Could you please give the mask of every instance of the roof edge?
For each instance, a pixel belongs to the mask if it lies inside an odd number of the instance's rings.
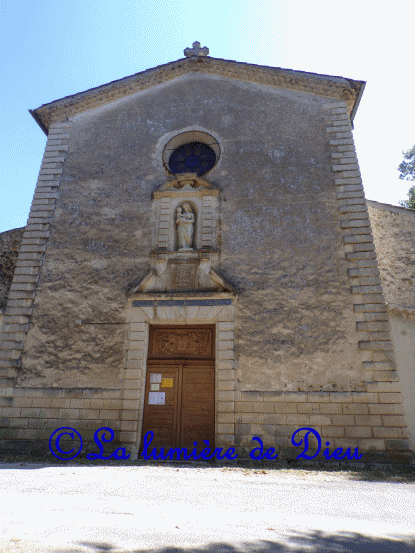
[[[29,112],[35,120],[40,127],[43,132],[44,132],[47,137],[48,135],[48,130],[43,124],[39,117],[37,115],[36,110],[32,110],[28,109]]]
[[[51,124],[69,116],[85,111],[98,104],[102,105],[111,99],[115,99],[124,97],[193,72],[219,75],[223,75],[230,79],[243,80],[273,86],[280,86],[317,94],[324,96],[343,100],[347,104],[352,122],[357,109],[366,83],[339,76],[334,76],[277,67],[265,66],[211,57],[184,58],[151,68],[134,74],[51,102],[29,111],[46,135]]]
[[[366,199],[366,202],[374,207],[378,207],[381,209],[392,211],[400,212],[410,214],[414,214],[415,216],[415,209],[408,208],[401,206],[397,206],[392,204],[388,204],[371,200]]]

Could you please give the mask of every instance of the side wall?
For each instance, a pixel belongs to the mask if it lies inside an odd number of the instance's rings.
[[[1,326],[9,294],[15,268],[24,228],[17,228],[1,233],[0,234],[0,329]]]
[[[402,389],[404,411],[409,433],[412,450],[415,451],[415,211],[372,201],[368,201],[369,212],[379,261],[380,275],[388,308],[395,351],[396,353],[397,371]]]

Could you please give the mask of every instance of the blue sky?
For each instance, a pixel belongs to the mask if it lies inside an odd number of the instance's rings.
[[[396,205],[405,198],[411,183],[399,180],[397,167],[402,159],[402,152],[415,144],[415,127],[413,54],[413,26],[415,7],[414,1],[376,2],[366,0],[342,2],[337,1],[301,0],[287,2],[271,0],[210,0],[206,2],[178,0],[0,0],[0,103],[2,118],[0,133],[0,232],[25,225],[47,138],[27,111],[41,105],[182,57],[184,49],[197,40],[209,48],[212,57],[341,76],[368,82],[355,120],[354,135],[367,198]]]

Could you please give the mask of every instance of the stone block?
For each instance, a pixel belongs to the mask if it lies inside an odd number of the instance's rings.
[[[43,168],[44,166],[43,164],[39,174],[43,176],[44,175],[57,175],[62,173],[63,169],[58,167],[52,168]]]
[[[220,423],[234,423],[235,421],[235,417],[234,413],[226,412],[222,412],[217,414],[217,422]]]
[[[24,417],[33,418],[39,418],[40,412],[40,408],[26,407],[22,407],[20,410],[20,415]]]
[[[141,386],[141,379],[127,379],[125,382],[125,389],[130,389],[139,390]]]
[[[235,409],[235,413],[253,412],[253,402],[245,401],[235,401],[234,405]]]
[[[370,416],[371,415],[379,415],[388,414],[393,415],[394,413],[394,405],[386,404],[380,404],[376,403],[378,404],[369,404],[368,407]]]
[[[265,402],[280,403],[285,402],[286,398],[286,396],[284,392],[264,392],[263,397],[263,401]]]
[[[347,170],[347,166],[344,166],[342,171],[335,172],[336,178],[357,178],[361,177],[361,175],[360,170]]]
[[[308,402],[327,403],[334,400],[331,397],[329,392],[308,392],[307,395],[307,400]]]
[[[45,149],[45,154],[46,152],[57,151],[67,151],[68,149],[68,145],[64,144],[47,144],[46,148]]]
[[[220,391],[234,391],[235,385],[234,381],[229,381],[231,380],[227,381],[218,381],[217,385],[217,389]]]
[[[353,138],[349,137],[337,137],[333,139],[330,139],[329,142],[330,146],[345,146],[347,145],[352,146],[354,145]]]
[[[218,391],[217,394],[217,400],[220,401],[234,401],[235,397],[234,396],[234,392],[232,391]]]
[[[228,434],[233,435],[235,428],[234,424],[228,423],[218,423],[217,426],[217,432],[221,434],[225,433]]]
[[[124,373],[124,378],[127,379],[140,379],[142,375],[142,370],[139,368],[127,368]]]
[[[217,404],[217,412],[234,412],[235,409],[235,405],[233,401],[218,401]]]
[[[217,372],[218,381],[219,380],[233,380],[234,378],[234,370],[232,369],[219,369]]]
[[[360,203],[362,204],[348,204],[343,200],[341,204],[337,206],[340,213],[365,212],[367,211],[367,207],[366,204]]]
[[[69,408],[70,406],[70,399],[65,397],[52,397],[50,406],[53,408]]]
[[[320,412],[320,404],[318,403],[299,403],[297,407],[297,410],[299,414],[319,414]]]
[[[143,366],[143,360],[141,359],[130,359],[125,362],[125,368],[128,369],[132,369],[136,370],[139,369],[141,370]]]
[[[393,351],[393,345],[391,341],[381,340],[377,341],[359,341],[358,344],[359,349],[364,350],[368,350],[375,351],[373,350],[386,351]]]
[[[128,443],[135,443],[137,438],[136,437],[136,432],[131,432],[121,431],[119,434],[119,439],[121,442]]]
[[[318,415],[314,414],[310,414],[309,417],[309,423],[313,428],[317,425],[322,426],[330,425],[331,427],[332,423],[331,416],[320,414]],[[287,422],[289,422],[288,419]]]
[[[332,426],[323,426],[321,430],[321,436],[324,438],[345,437],[345,430],[344,426],[338,426],[340,427]]]
[[[369,243],[365,242],[363,243],[354,243],[353,245],[353,249],[355,252],[359,252],[366,251],[364,252],[371,251],[375,251],[375,246],[373,243]]]
[[[358,447],[359,443],[357,438],[345,437],[346,438],[336,437],[334,439],[334,446],[335,448],[339,448],[339,447],[345,450],[345,449],[350,448],[352,453],[353,453],[355,448]]]
[[[386,439],[385,442],[385,449],[394,451],[401,450],[406,451],[404,450],[409,450],[410,448],[408,441],[404,440],[394,439]]]
[[[360,176],[356,177],[339,177],[339,174],[336,174],[334,179],[334,183],[336,186],[358,184],[362,185],[362,179]]]
[[[345,430],[345,437],[348,438],[371,438],[372,436],[372,431],[371,427],[367,427],[362,426],[358,427],[346,427]]]
[[[32,398],[31,401],[31,405],[32,407],[47,408],[51,407],[51,398],[42,397],[40,398]]]
[[[359,451],[381,451],[385,450],[385,444],[384,440],[378,439],[363,439],[359,440]]]
[[[332,165],[332,170],[336,172],[341,171],[357,171],[359,170],[359,166],[357,163],[354,163],[350,164],[346,164]]]
[[[139,395],[138,390],[133,390],[129,389],[123,391],[123,399],[139,399]],[[122,403],[120,407],[121,409],[122,407]],[[123,401],[121,400],[120,400],[121,402]]]
[[[327,395],[330,401],[334,403],[348,403],[352,401],[352,393],[350,392],[328,392]]]
[[[390,415],[382,414],[383,427],[384,426],[389,427],[391,426],[403,428],[407,427],[404,417],[399,415]]]
[[[287,402],[283,403],[279,403],[274,405],[274,412],[278,414],[278,413],[285,414],[298,414],[298,404],[294,402]]]
[[[382,286],[378,285],[361,285],[357,286],[352,286],[351,289],[352,294],[382,294],[383,290]]]
[[[373,379],[377,381],[386,382],[397,382],[399,381],[399,377],[397,371],[393,370],[388,370],[382,371],[378,370],[373,373]]]
[[[362,184],[352,184],[346,183],[348,184],[344,184],[338,185],[336,187],[336,197],[338,198],[343,197],[339,195],[342,194],[350,192],[354,192],[363,193],[364,190]]]
[[[100,419],[117,420],[120,418],[120,410],[104,409],[99,411],[99,417]],[[127,409],[132,406],[127,405],[126,407]],[[125,403],[130,404],[130,400]],[[135,400],[133,403],[136,404]],[[138,409],[138,404],[137,407]]]
[[[351,392],[352,400],[355,403],[373,403],[377,402],[378,398],[378,397],[377,393],[361,392]]]
[[[79,417],[79,409],[64,408],[60,408],[62,409],[59,409],[59,413],[58,418],[61,419],[70,419],[68,418],[78,419]]]
[[[144,331],[145,330],[140,331],[136,331],[132,329],[131,328],[130,335],[130,341],[137,341],[141,343],[140,347],[143,347],[144,342],[146,335]],[[132,323],[131,326],[134,325],[141,324],[139,323]],[[134,348],[131,349],[140,349],[136,347]]]
[[[342,405],[342,413],[347,415],[348,414],[365,415],[369,414],[368,405],[364,403],[345,403],[343,404]]]
[[[374,427],[373,430],[373,437],[376,438],[404,438],[402,439],[408,438],[408,433],[406,428],[385,427]]]
[[[221,351],[231,350],[233,351],[234,344],[233,340],[219,340],[218,343],[218,350]],[[230,357],[231,359],[234,357]]]
[[[136,399],[125,399],[123,405],[123,409],[138,409],[140,406],[140,399],[138,398]]]
[[[217,334],[217,339],[220,341],[233,341],[234,334],[232,330],[228,330],[230,331],[219,331]]]
[[[354,415],[332,415],[332,422],[333,426],[342,426],[349,425],[353,426],[355,424]]]
[[[337,403],[321,403],[320,405],[319,403],[320,414],[342,414],[342,405],[344,405],[345,404]]]
[[[353,228],[353,233],[354,232],[358,232],[357,230],[355,231],[354,229],[365,228],[370,228],[370,223],[369,219],[355,219],[351,220],[347,219],[345,220],[341,220],[340,223],[341,228],[345,229],[348,228]]]

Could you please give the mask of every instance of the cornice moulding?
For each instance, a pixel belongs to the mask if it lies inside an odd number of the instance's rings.
[[[194,57],[182,59],[153,68],[116,81],[45,104],[34,110],[29,110],[43,131],[47,134],[51,125],[60,121],[67,120],[75,115],[133,94],[173,80],[184,75],[194,73],[204,73],[208,75],[216,75],[230,79],[261,84],[306,92],[346,102],[351,119],[354,115],[365,83],[341,77],[324,75],[251,64],[208,57]]]

